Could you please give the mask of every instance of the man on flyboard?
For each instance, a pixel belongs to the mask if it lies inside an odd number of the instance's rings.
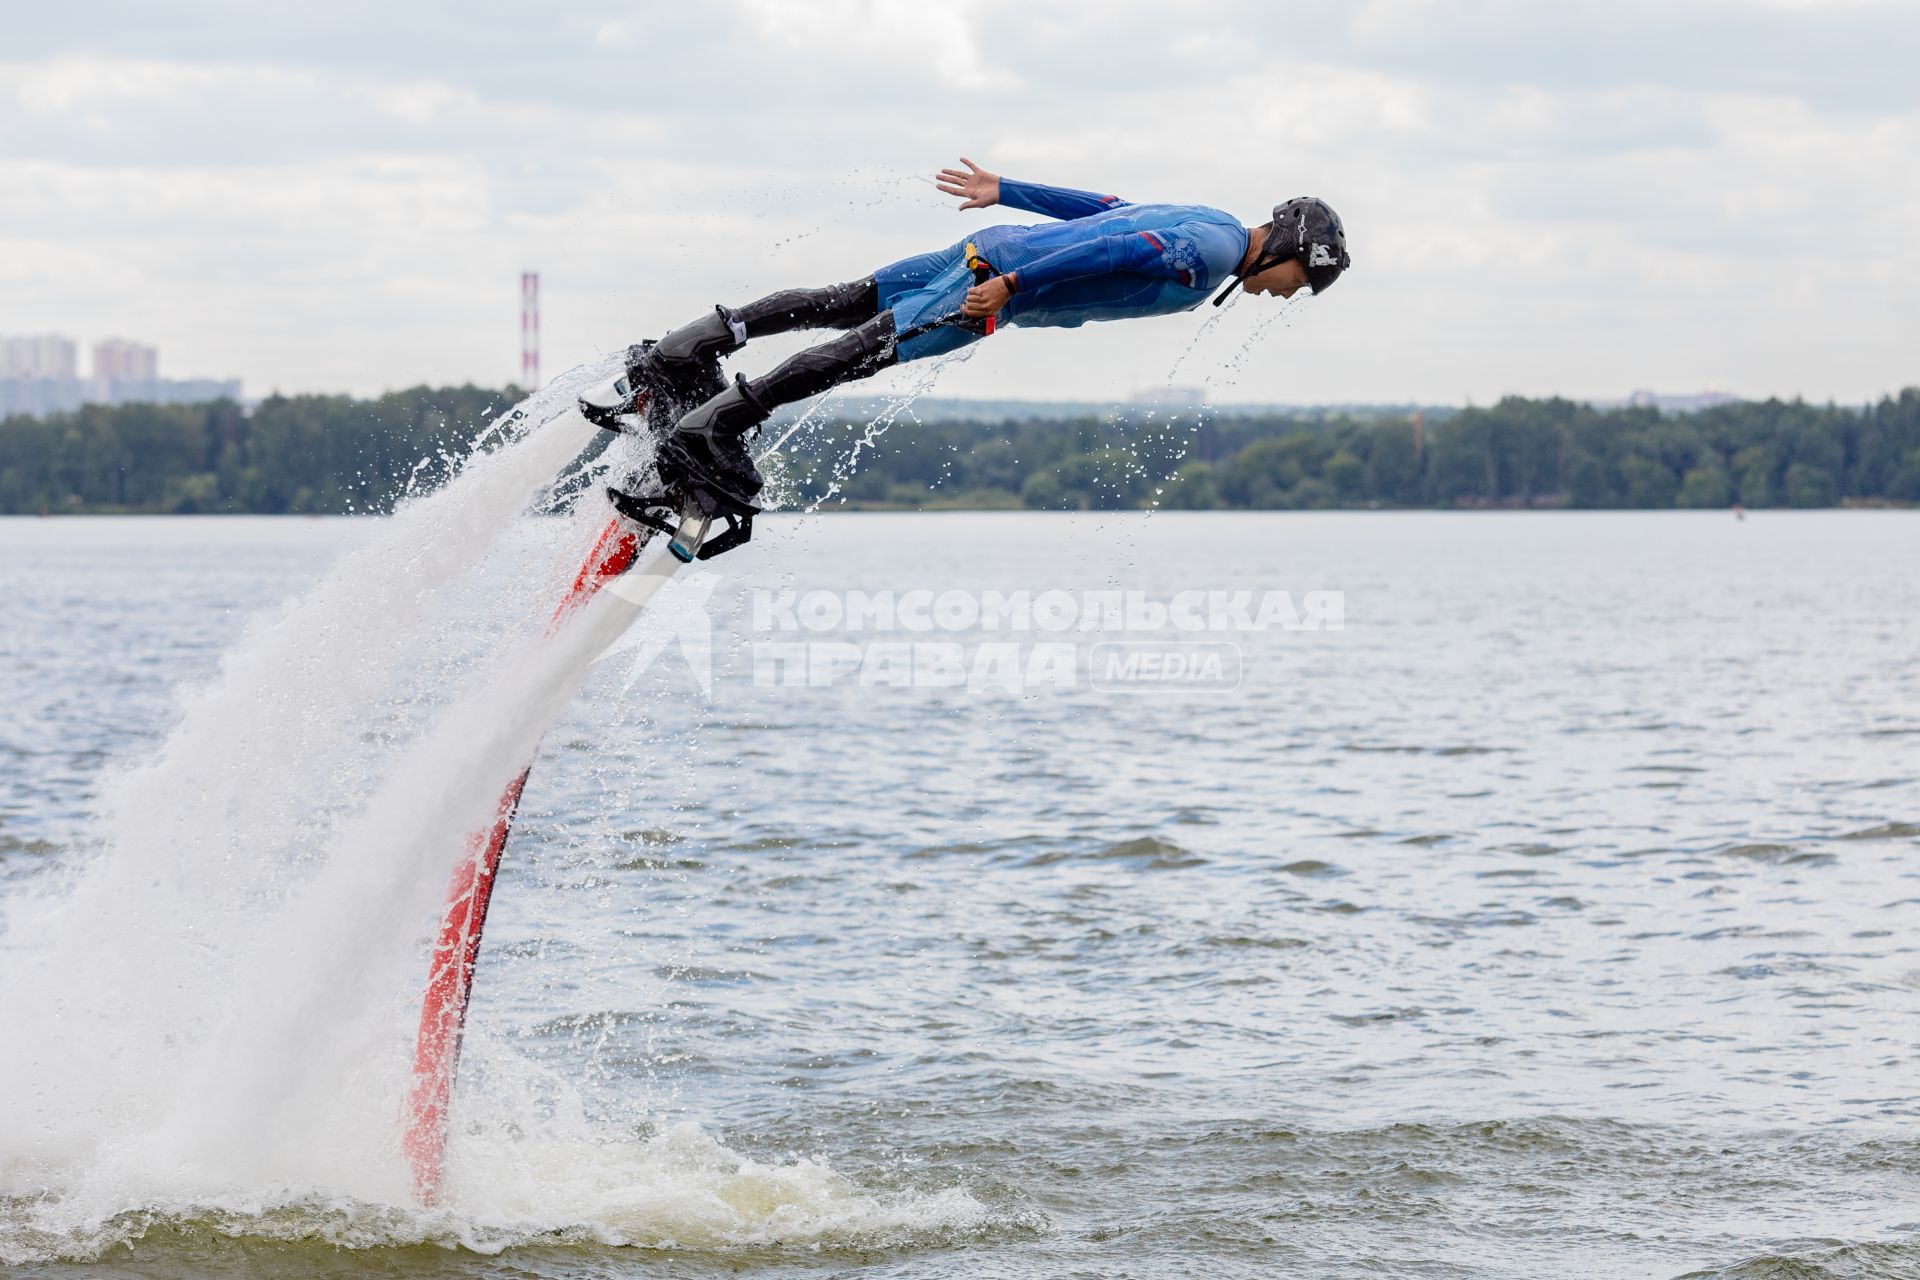
[[[1302,196],[1275,206],[1270,221],[1250,228],[1217,208],[1187,204],[1132,204],[1113,196],[1004,179],[962,158],[965,169],[942,169],[937,181],[941,192],[963,198],[962,210],[1004,205],[1058,219],[1050,224],[989,226],[956,245],[896,262],[849,283],[781,291],[740,307],[722,306],[658,339],[628,348],[626,374],[613,405],[581,404],[590,420],[617,431],[624,416],[641,413],[656,439],[660,492],[650,495],[610,489],[615,508],[644,525],[678,533],[671,547],[683,559],[714,555],[747,540],[762,481],[744,441],[777,408],[893,365],[953,351],[1005,325],[1075,327],[1089,321],[1161,315],[1197,308],[1223,279],[1216,306],[1238,285],[1248,293],[1289,298],[1304,287],[1323,294],[1350,264],[1342,221],[1323,200]],[[761,377],[724,382],[718,361],[757,337],[805,328],[842,329],[842,335],[800,352]],[[730,531],[701,545],[708,523],[726,519]],[[681,513],[677,526],[658,513],[663,509]]]

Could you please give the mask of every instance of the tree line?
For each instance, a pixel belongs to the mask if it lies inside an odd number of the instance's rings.
[[[1350,507],[1564,506],[1590,508],[1830,506],[1845,502],[1920,502],[1920,387],[1861,408],[1753,401],[1682,415],[1643,409],[1600,410],[1563,399],[1510,399],[1424,424],[1412,416],[1136,412],[1066,421],[898,421],[885,428],[821,415],[804,419],[767,466],[774,491],[790,501],[916,509],[1021,507],[1041,509],[1320,509]],[[386,511],[404,494],[439,483],[487,423],[514,403],[520,392],[469,387],[411,389],[376,398],[275,395],[246,413],[238,404],[92,406],[70,413],[0,421],[0,512],[348,513]]]
[[[248,413],[230,400],[204,404],[91,406],[45,417],[11,417],[0,423],[0,512],[331,514],[386,511],[406,492],[440,483],[482,428],[521,397],[518,391],[466,387],[434,389],[420,387],[369,399],[314,395],[269,397]]]
[[[848,475],[837,474],[834,462],[865,429],[861,424],[826,424],[817,433],[820,443],[789,462],[800,492],[866,506],[1076,509],[1315,509],[1389,507],[1534,507],[1621,508],[1831,506],[1846,502],[1920,502],[1920,387],[1860,409],[1779,401],[1745,402],[1682,415],[1647,409],[1598,410],[1566,399],[1509,399],[1424,424],[1415,417],[1233,416],[1215,413],[1184,419],[1143,414],[1061,423],[896,423]]]

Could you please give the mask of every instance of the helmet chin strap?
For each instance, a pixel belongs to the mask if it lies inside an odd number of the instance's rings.
[[[1234,274],[1223,289],[1212,301],[1213,306],[1220,307],[1233,292],[1247,278],[1256,275],[1288,259],[1283,256],[1273,255],[1272,242],[1277,228],[1270,230],[1267,238],[1251,266]]]

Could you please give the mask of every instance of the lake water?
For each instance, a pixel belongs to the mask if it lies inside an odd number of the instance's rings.
[[[392,874],[428,837],[369,854],[409,794],[453,785],[411,746],[497,647],[536,627],[581,524],[533,520],[431,600],[389,582],[364,635],[330,622],[378,584],[339,577],[283,647],[220,663],[245,632],[383,536],[380,520],[80,519],[0,521],[8,625],[0,635],[0,1009],[0,1262],[13,1275],[950,1276],[1868,1277],[1920,1272],[1920,513],[885,515],[771,518],[752,547],[701,566],[672,630],[599,662],[544,743],[505,862],[476,985],[443,1206],[411,1209],[390,1121],[445,860]],[[1170,604],[1190,592],[1202,630],[1080,628],[1114,601]],[[174,730],[192,688],[236,696],[228,732]],[[989,628],[968,603],[1025,592],[1032,629]],[[383,616],[406,651],[379,653]]]

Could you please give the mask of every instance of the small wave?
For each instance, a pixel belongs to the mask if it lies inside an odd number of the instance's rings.
[[[1723,1267],[1689,1271],[1675,1280],[1878,1280],[1883,1277],[1920,1275],[1920,1244],[1880,1242],[1818,1247],[1758,1256]]]
[[[1208,860],[1177,844],[1156,837],[1146,836],[1119,842],[1091,852],[1054,851],[1037,855],[1023,864],[1029,866],[1045,866],[1071,860],[1107,861],[1112,860],[1136,862],[1146,869],[1182,869],[1205,865]]]
[[[1791,845],[1768,843],[1750,843],[1729,847],[1724,850],[1726,855],[1763,861],[1777,861],[1790,856],[1797,852]]]
[[[523,1033],[534,1038],[575,1036],[587,1032],[602,1033],[623,1027],[651,1022],[656,1015],[631,1010],[604,1010],[566,1014],[536,1022]]]
[[[655,976],[668,981],[697,985],[735,985],[765,980],[764,975],[747,970],[733,970],[697,965],[660,965],[654,969]]]
[[[639,855],[610,861],[606,868],[611,871],[697,871],[705,869],[707,863],[697,858],[670,858],[655,856]]]
[[[1797,848],[1791,844],[1756,843],[1732,846],[1722,850],[1725,855],[1750,861],[1782,866],[1823,866],[1838,862],[1833,854]]]
[[[1512,753],[1513,748],[1465,744],[1442,746],[1431,746],[1407,744],[1382,744],[1344,743],[1338,749],[1344,752],[1358,754],[1407,754],[1412,755],[1427,754],[1444,758]]]
[[[1848,840],[1871,840],[1915,838],[1920,836],[1920,824],[1901,822],[1892,822],[1841,835],[1836,838]]]
[[[0,858],[19,853],[40,857],[56,854],[62,851],[63,846],[51,841],[35,838],[23,838],[7,835],[0,835]]]
[[[1292,937],[1282,937],[1268,938],[1243,935],[1213,935],[1203,939],[1207,945],[1231,948],[1251,948],[1281,950],[1292,950],[1305,948],[1311,945],[1306,940]]]
[[[903,856],[914,859],[931,859],[956,855],[1005,854],[1010,850],[1021,851],[1052,842],[1052,837],[1036,834],[1025,834],[1011,837],[980,841],[957,841],[924,846],[907,851]]]
[[[814,847],[823,843],[813,835],[798,832],[782,834],[768,834],[715,844],[714,848],[728,852],[756,853],[781,851]]]
[[[1425,1011],[1417,1008],[1393,1008],[1357,1014],[1327,1014],[1330,1020],[1351,1027],[1360,1027],[1414,1019],[1424,1016]]]
[[[1334,864],[1314,859],[1304,859],[1283,865],[1277,869],[1282,873],[1304,878],[1319,879],[1337,878],[1350,874],[1347,870]]]

